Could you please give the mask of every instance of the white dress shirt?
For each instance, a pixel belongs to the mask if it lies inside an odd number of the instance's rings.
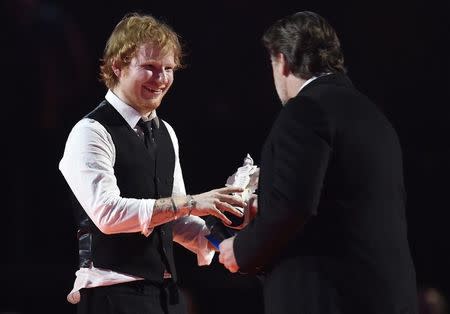
[[[111,136],[101,124],[93,119],[83,118],[72,129],[67,140],[63,156],[59,164],[59,168],[72,191],[87,214],[102,233],[109,234],[139,232],[148,237],[154,229],[149,227],[152,216],[155,199],[138,199],[121,197],[120,192],[114,172],[115,156],[115,147]],[[215,252],[209,248],[206,236],[209,232],[203,219],[196,216],[186,216],[173,221],[173,240],[197,254],[198,265],[210,265]],[[68,301],[72,303],[78,303],[80,298],[79,289],[101,286],[144,279],[126,274],[119,273],[106,269],[97,268],[93,265],[88,268],[80,268],[76,273],[74,287],[67,297]],[[143,131],[136,125],[141,117],[137,111],[118,98],[110,89],[104,97],[121,115],[131,127],[143,138]],[[185,187],[180,164],[178,140],[173,129],[167,122],[160,120],[164,123],[169,133],[174,147],[175,155],[174,179],[172,195],[186,195]],[[150,119],[157,115],[154,110]]]
[[[304,83],[300,88],[298,93],[307,85],[319,77],[323,77],[322,76],[333,74],[331,72],[327,72],[325,73],[319,74],[319,76],[313,76],[309,79],[304,82]]]

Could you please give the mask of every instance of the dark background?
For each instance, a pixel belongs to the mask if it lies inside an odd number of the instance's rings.
[[[0,64],[2,73],[2,157],[3,199],[7,203],[2,208],[0,283],[0,313],[74,313],[76,308],[64,299],[72,287],[77,267],[76,231],[65,182],[58,169],[66,138],[72,126],[99,103],[107,90],[98,80],[98,64],[106,41],[114,26],[127,11],[147,12],[168,22],[181,36],[186,48],[186,69],[177,72],[175,83],[157,113],[173,126],[179,138],[181,159],[187,191],[194,194],[224,185],[226,179],[242,162],[247,152],[259,163],[259,150],[280,107],[273,84],[268,56],[259,40],[266,27],[282,16],[303,10],[315,11],[329,20],[341,39],[349,75],[356,87],[377,103],[398,131],[404,154],[405,183],[408,195],[407,211],[410,244],[416,268],[419,287],[434,286],[448,299],[450,294],[449,257],[449,176],[450,172],[449,117],[449,42],[448,2],[420,1],[375,3],[356,2],[284,1],[261,2],[241,0],[203,1],[67,1],[7,0],[2,2],[1,15],[2,42]],[[197,267],[195,255],[177,246],[176,253],[182,286],[192,299],[192,313],[262,313],[260,292],[257,278],[227,273],[215,259],[210,267]]]

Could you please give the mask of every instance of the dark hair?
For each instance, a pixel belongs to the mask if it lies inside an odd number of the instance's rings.
[[[275,22],[264,34],[262,38],[263,43],[271,55],[282,53],[286,58],[288,66],[294,75],[303,79],[308,79],[319,74],[329,72],[335,73],[338,72],[345,73],[344,60],[339,40],[334,29],[331,26],[323,17],[313,12],[303,11],[283,18]]]

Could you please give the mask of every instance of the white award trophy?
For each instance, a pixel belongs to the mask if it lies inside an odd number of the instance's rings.
[[[252,194],[256,191],[258,183],[259,175],[259,168],[255,165],[253,160],[248,153],[245,158],[242,166],[238,168],[236,172],[226,180],[226,186],[240,187],[244,189],[244,191],[240,193],[235,193],[233,194],[241,196],[242,200],[248,204]],[[250,217],[248,208],[235,207],[239,210],[244,214],[243,218],[240,218],[233,215],[227,213],[227,217],[232,220],[232,224],[228,227],[239,230],[245,227],[249,222]]]
[[[250,206],[245,207],[247,208],[235,207],[243,213],[243,217],[238,217],[227,212],[223,213],[231,220],[232,225],[226,225],[213,216],[209,216],[206,220],[206,223],[210,231],[210,235],[206,236],[211,243],[218,249],[220,242],[230,237],[243,228],[250,222],[251,218]],[[234,195],[239,195],[248,205],[252,195],[257,190],[259,175],[259,167],[255,166],[253,160],[248,153],[244,160],[242,166],[238,168],[236,172],[228,178],[225,185],[227,186],[240,187],[244,189],[244,191],[240,193],[234,193]]]

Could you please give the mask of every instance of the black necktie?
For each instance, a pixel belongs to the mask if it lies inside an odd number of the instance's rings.
[[[138,126],[142,129],[144,133],[144,137],[145,145],[148,151],[155,161],[155,176],[157,172],[156,157],[155,150],[156,152],[156,141],[158,134],[158,122],[156,117],[148,121],[143,121],[141,118],[138,122]],[[165,228],[164,225],[156,226],[157,233],[160,243],[161,255],[164,256],[163,260],[166,268],[176,279],[176,272],[170,245],[168,242],[173,240],[167,236],[168,232],[171,232],[171,229],[167,230],[161,230]],[[154,178],[155,194],[156,198],[160,197],[158,190],[158,184],[159,180],[156,175]]]
[[[145,145],[149,151],[153,153],[156,147],[156,138],[157,128],[155,118],[147,121],[143,121],[141,118],[138,123],[138,126],[140,126],[144,133],[144,139]]]

